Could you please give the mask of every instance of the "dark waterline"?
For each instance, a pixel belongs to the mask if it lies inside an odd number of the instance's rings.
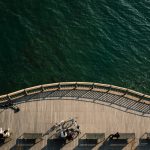
[[[23,1],[15,0],[10,1],[6,0],[1,0],[0,3],[0,84],[0,94],[11,92],[24,88],[36,85],[55,82],[68,81],[83,81],[100,82],[130,88],[145,93],[150,94],[150,39],[150,0],[122,0],[118,1],[104,0],[88,0],[83,2],[72,0],[62,0],[64,1],[56,0],[21,0]]]

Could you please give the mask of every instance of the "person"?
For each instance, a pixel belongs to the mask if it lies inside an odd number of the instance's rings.
[[[9,128],[3,131],[3,130],[4,129],[0,128],[0,138],[10,137],[10,131],[9,133],[10,129]]]
[[[112,140],[113,138],[117,138],[117,140],[120,136],[121,135],[117,132],[116,134],[112,134],[111,136]]]
[[[62,130],[60,134],[61,139],[62,138],[66,138],[67,136],[67,132],[63,130]]]
[[[10,137],[10,135],[9,128],[6,130],[4,130],[3,135],[5,137]]]
[[[74,122],[75,130],[78,131],[80,134],[81,130],[80,132],[80,127],[77,123],[77,121]]]
[[[67,131],[66,130],[67,134],[66,140],[67,139],[69,141],[73,140],[73,131],[75,130],[71,129],[69,130],[68,128]]]

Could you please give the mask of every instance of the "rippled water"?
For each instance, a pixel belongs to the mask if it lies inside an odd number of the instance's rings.
[[[15,0],[1,0],[0,3],[0,82],[0,94],[5,93],[32,86],[47,83],[65,81],[87,81],[107,83],[130,88],[142,92],[150,94],[150,39],[150,0],[120,0],[116,1],[108,0],[88,0],[84,1],[70,0]]]

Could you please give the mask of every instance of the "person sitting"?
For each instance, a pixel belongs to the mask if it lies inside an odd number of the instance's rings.
[[[65,131],[61,131],[60,137],[63,138],[67,137],[67,132]]]
[[[10,135],[9,128],[6,130],[4,130],[3,135],[5,137],[10,137]]]
[[[116,134],[112,134],[111,136],[112,140],[113,138],[117,138],[117,140],[120,136],[121,135],[117,132]]]
[[[80,127],[77,123],[77,121],[74,122],[75,128],[75,130],[79,132],[80,134],[81,130],[80,132]]]
[[[73,140],[73,130],[69,129],[71,130],[67,130],[67,135],[66,139],[69,141]]]
[[[10,137],[10,133],[9,130],[11,129],[7,128],[9,129],[3,131],[1,127],[0,130],[0,138],[5,138]]]

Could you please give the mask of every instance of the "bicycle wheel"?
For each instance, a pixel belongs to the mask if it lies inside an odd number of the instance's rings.
[[[63,129],[67,129],[71,127],[73,124],[73,120],[68,120],[70,121],[66,121],[62,126]]]

